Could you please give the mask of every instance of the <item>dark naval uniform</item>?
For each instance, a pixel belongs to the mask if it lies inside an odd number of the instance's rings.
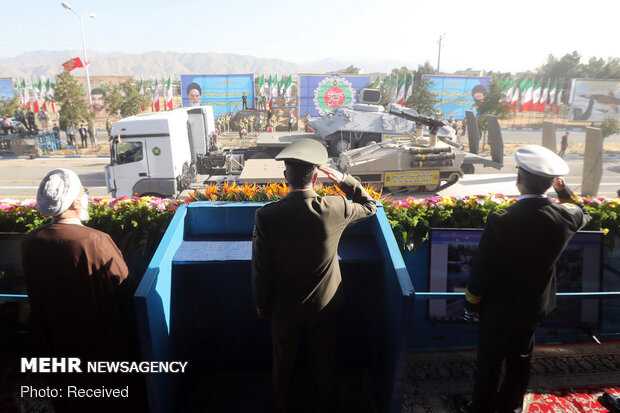
[[[312,189],[291,191],[284,199],[267,205],[257,211],[253,239],[253,277],[257,307],[271,309],[271,316],[274,362],[274,388],[276,411],[288,411],[290,386],[297,345],[301,334],[305,331],[311,355],[316,401],[319,405],[326,402],[333,387],[332,377],[333,373],[333,320],[330,316],[338,305],[340,296],[338,292],[341,278],[337,249],[340,238],[347,225],[372,216],[376,211],[376,204],[356,179],[348,175],[339,186],[346,196],[320,196]]]
[[[473,264],[473,268],[468,283],[466,298],[470,305],[477,305],[480,316],[478,351],[478,366],[474,388],[473,401],[477,411],[519,411],[529,379],[530,360],[534,345],[534,333],[540,321],[556,307],[556,262],[572,236],[589,221],[589,217],[580,199],[567,188],[558,195],[562,203],[556,203],[543,196],[531,195],[521,196],[518,202],[504,210],[491,214],[488,218]],[[506,360],[506,377],[497,396],[502,360]]]

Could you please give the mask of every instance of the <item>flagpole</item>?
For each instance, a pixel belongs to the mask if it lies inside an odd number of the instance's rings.
[[[65,2],[64,1],[61,5],[66,9],[74,13],[78,17],[80,21],[81,35],[83,45],[84,61],[84,65],[86,76],[87,90],[89,106],[91,115],[93,112],[91,90],[90,78],[89,73],[89,65],[87,53],[85,36],[83,20],[84,20],[84,17],[89,17],[94,19],[97,16],[93,13],[90,13],[87,15],[82,16],[73,9],[70,5]],[[93,132],[96,140],[96,133],[94,117],[93,115],[92,122]]]

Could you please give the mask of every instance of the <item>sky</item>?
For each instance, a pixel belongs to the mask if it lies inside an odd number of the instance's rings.
[[[94,19],[84,18],[88,49],[100,52],[120,52],[137,53],[155,51],[230,53],[280,59],[301,64],[324,59],[357,62],[381,60],[398,61],[411,68],[428,61],[437,66],[439,36],[443,36],[440,69],[449,72],[468,68],[510,72],[514,73],[534,69],[545,62],[549,53],[558,57],[576,50],[586,59],[590,57],[620,57],[620,0],[565,1],[545,0],[470,0],[421,1],[417,0],[217,0],[67,0],[68,4],[81,15],[96,14]],[[29,0],[2,5],[4,11],[10,10],[10,18],[3,18],[3,41],[0,50],[0,58],[17,56],[23,52],[45,50],[74,50],[82,47],[79,17],[63,8],[58,0]]]

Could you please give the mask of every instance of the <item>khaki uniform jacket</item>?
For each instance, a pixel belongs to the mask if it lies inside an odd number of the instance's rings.
[[[376,213],[376,204],[358,181],[351,176],[347,176],[339,187],[353,203],[348,202],[344,195],[320,197],[314,190],[292,191],[282,200],[266,205],[256,212],[253,239],[252,274],[255,300],[258,307],[272,310],[274,316],[283,317],[293,320],[312,320],[330,303],[336,294],[341,280],[341,274],[338,261],[337,250],[340,238],[347,225],[368,218]]]

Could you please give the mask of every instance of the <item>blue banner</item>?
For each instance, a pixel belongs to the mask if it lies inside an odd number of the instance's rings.
[[[254,108],[254,74],[232,74],[230,75],[181,75],[182,107],[188,106],[207,105],[213,106],[214,116],[217,117],[227,114],[233,115],[240,110],[243,110],[243,94],[247,97],[247,108]]]
[[[428,75],[423,75],[423,78],[428,78],[432,82],[429,86],[429,90],[437,95],[440,100],[435,109],[441,109],[441,116],[447,119],[451,117],[457,120],[461,120],[465,118],[465,111],[470,110],[477,116],[474,100],[482,100],[488,92],[491,77],[476,77],[454,76]]]
[[[0,101],[10,100],[11,99],[15,96],[12,84],[12,80],[11,79],[3,78],[5,79],[0,79]]]
[[[331,111],[337,107],[343,105],[349,105],[358,102],[358,91],[370,82],[370,75],[340,75],[321,74],[317,75],[300,75],[299,89],[300,106],[298,115],[302,118],[309,114],[312,118]]]

